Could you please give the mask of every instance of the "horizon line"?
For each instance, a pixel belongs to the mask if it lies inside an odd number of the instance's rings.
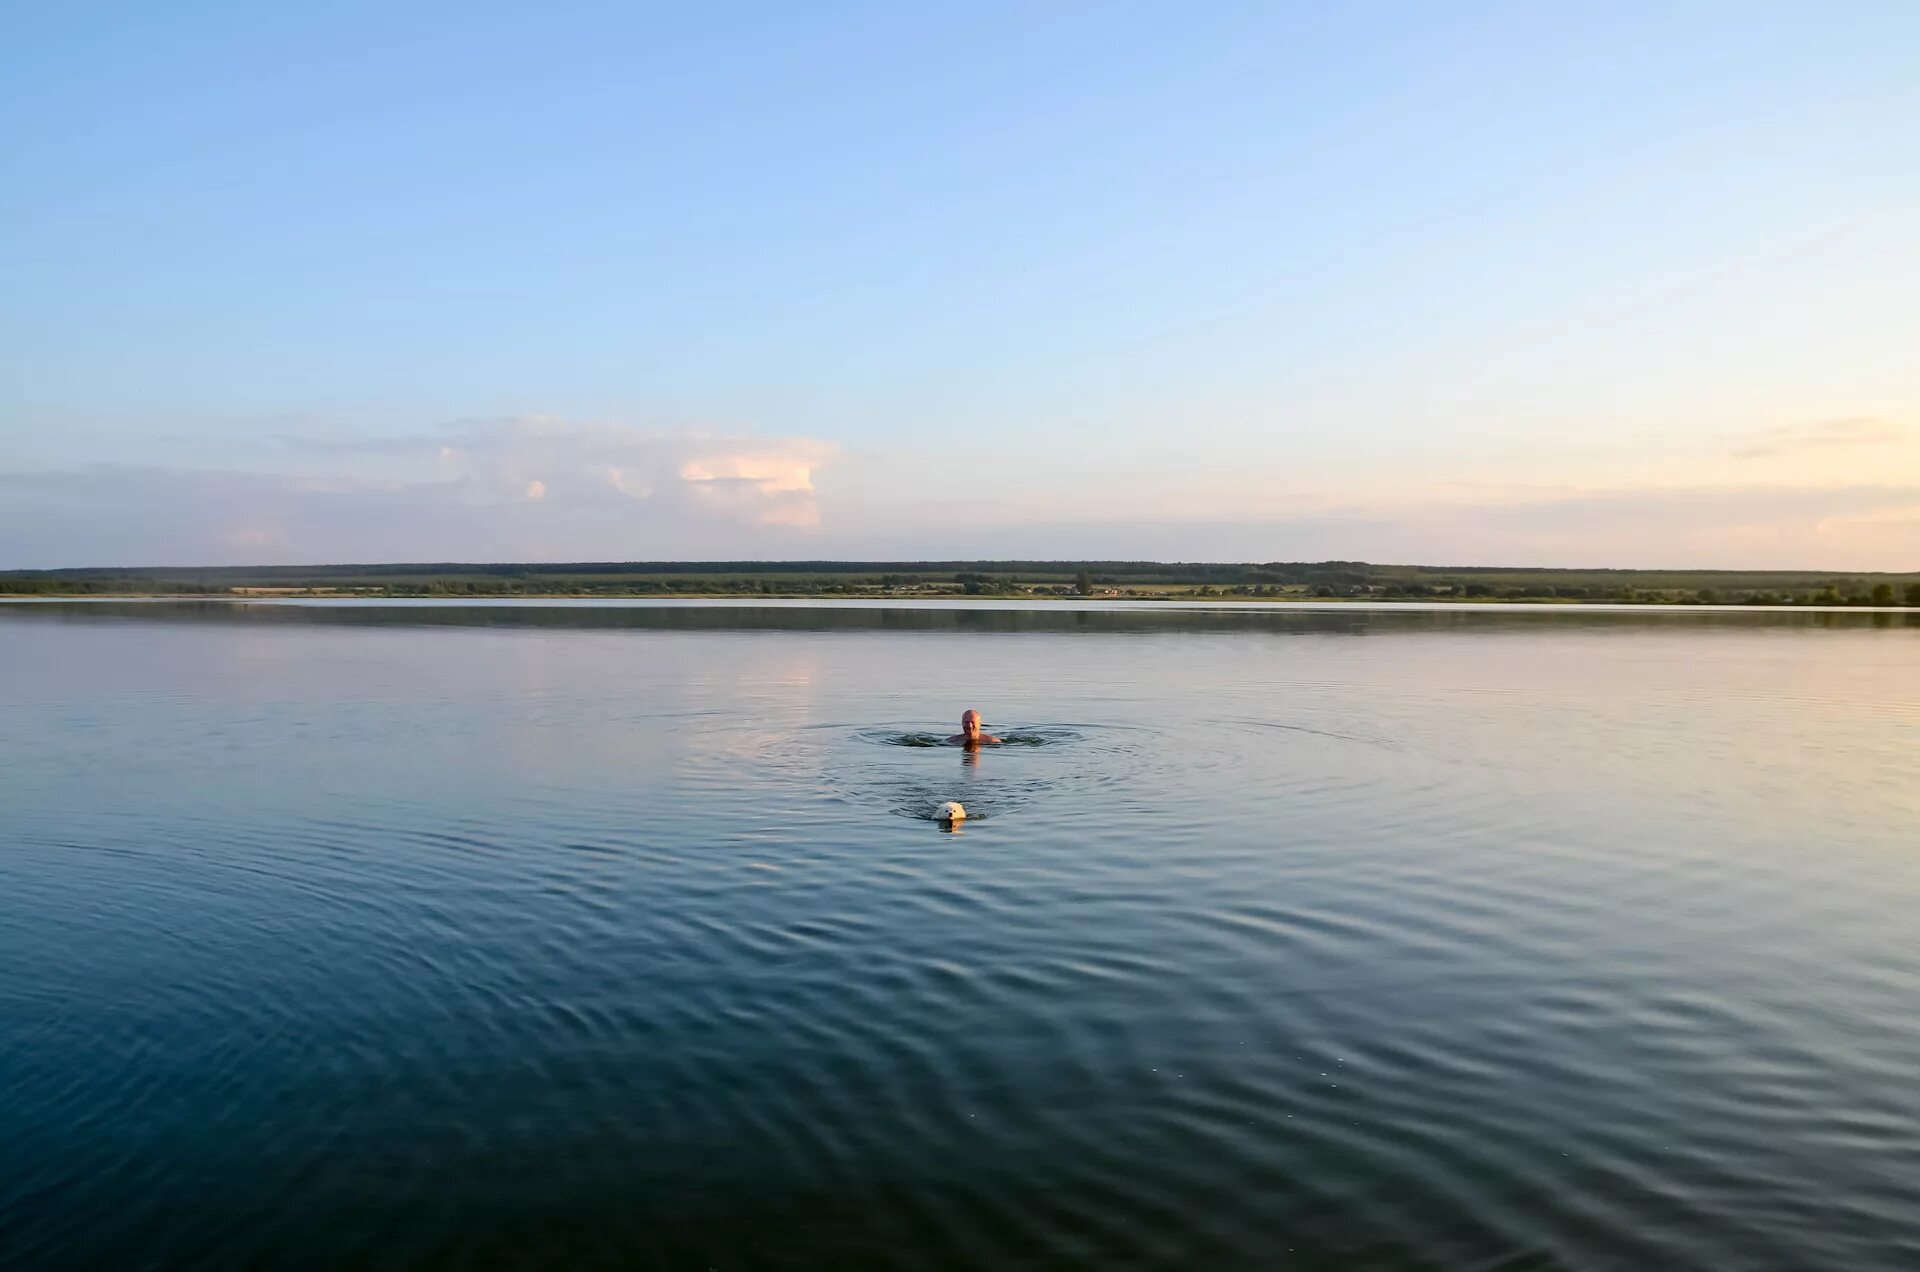
[[[0,569],[0,578],[147,574],[272,572],[283,571],[519,570],[552,574],[572,569],[607,571],[622,567],[633,572],[685,572],[702,567],[723,573],[765,568],[780,573],[816,570],[867,572],[944,569],[1095,568],[1328,568],[1351,567],[1443,573],[1588,573],[1730,575],[1758,574],[1851,577],[1920,575],[1920,564],[1910,570],[1835,570],[1819,568],[1559,565],[1437,564],[1368,561],[1354,558],[1328,558],[1316,560],[1161,560],[1146,558],[1032,558],[833,559],[829,558],[709,558],[573,560],[569,561],[382,561],[261,564],[76,566]]]

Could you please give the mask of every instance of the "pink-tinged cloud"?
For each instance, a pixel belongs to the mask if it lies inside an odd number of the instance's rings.
[[[278,452],[282,465],[299,471],[253,472],[118,466],[0,474],[0,567],[428,560],[844,559],[1127,558],[1210,560],[1349,559],[1454,564],[1906,570],[1920,566],[1920,488],[1910,481],[1875,485],[1632,487],[1592,490],[1490,490],[1476,503],[1377,494],[1270,505],[1266,514],[1222,498],[1219,511],[1142,512],[1142,502],[1104,484],[1077,487],[1094,497],[1070,506],[1014,506],[974,498],[956,514],[911,496],[925,457],[864,458],[856,482],[817,480],[838,456],[813,439],[654,433],[545,420],[476,423],[367,444],[291,442]]]
[[[812,477],[836,455],[832,445],[807,438],[756,438],[692,432],[660,433],[613,425],[582,424],[540,416],[463,423],[413,436],[364,440],[282,438],[288,450],[371,468],[430,461],[428,472],[442,480],[465,480],[468,498],[551,502],[577,508],[604,504],[611,498],[650,503],[691,521],[717,520],[750,525],[815,526],[821,522]]]
[[[1886,445],[1907,440],[1912,434],[1905,426],[1893,421],[1872,417],[1849,417],[1769,429],[1745,438],[1732,452],[1733,458],[1746,459],[1769,458],[1810,450],[1851,447]]]
[[[87,560],[202,563],[438,557],[469,559],[672,557],[704,554],[777,555],[776,543],[793,549],[792,531],[821,525],[813,474],[834,457],[833,447],[810,439],[664,433],[536,419],[470,423],[409,437],[354,440],[283,438],[276,459],[300,471],[242,472],[103,465],[43,473],[0,473],[0,569],[45,561],[64,565]]]

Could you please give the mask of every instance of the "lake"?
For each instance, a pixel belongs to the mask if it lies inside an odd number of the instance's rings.
[[[1911,1269],[1920,1251],[1920,615],[1751,611],[1259,606],[129,602],[0,604],[0,1262],[46,1266],[406,1266]],[[981,752],[906,743],[949,734],[966,706],[1015,743]],[[953,834],[925,818],[946,799],[975,813]]]

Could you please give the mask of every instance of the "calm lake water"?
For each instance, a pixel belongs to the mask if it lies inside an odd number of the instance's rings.
[[[1913,1269],[1920,1247],[1920,625],[1900,614],[1167,608],[116,603],[0,606],[0,1263],[73,1266],[408,1266]],[[982,753],[896,744],[904,734],[947,734],[964,706],[1035,742]],[[949,798],[981,814],[951,835],[923,816]]]

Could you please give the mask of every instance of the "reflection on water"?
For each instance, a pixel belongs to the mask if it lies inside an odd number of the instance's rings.
[[[1919,858],[1920,650],[1907,615],[1712,612],[1244,611],[637,606],[317,606],[208,604],[0,605],[0,1262],[25,1266],[397,1265],[1910,1268],[1919,1264]],[[959,706],[978,706],[1014,744],[973,751],[940,745]],[[952,799],[972,814],[952,836],[917,820]]]
[[[262,627],[497,627],[602,630],[975,632],[980,633],[1123,633],[1268,632],[1278,634],[1390,634],[1461,630],[1536,633],[1544,622],[1559,630],[1646,631],[1650,626],[1683,629],[1920,629],[1920,609],[1898,612],[1841,609],[1388,604],[1195,606],[1174,603],[978,602],[950,605],[799,601],[773,602],[638,600],[621,602],[518,600],[486,602],[406,600],[356,601],[0,601],[0,617],[93,623],[114,618],[144,622],[219,623]]]

